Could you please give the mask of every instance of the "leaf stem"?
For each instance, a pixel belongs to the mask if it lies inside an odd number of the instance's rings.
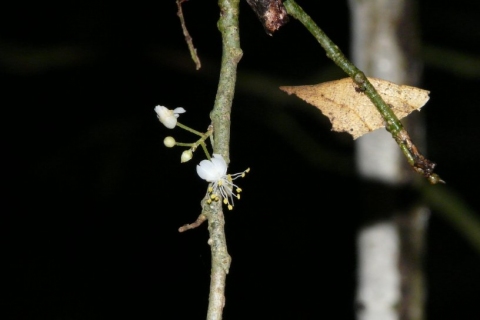
[[[300,21],[310,32],[325,50],[329,58],[351,77],[360,90],[365,93],[376,107],[386,123],[386,128],[392,135],[410,164],[415,171],[425,176],[432,184],[445,182],[436,174],[432,172],[436,164],[427,159],[422,155],[418,151],[402,124],[390,108],[381,97],[362,71],[357,68],[353,63],[348,60],[338,47],[330,39],[303,10],[294,0],[288,0],[283,2],[288,14]]]

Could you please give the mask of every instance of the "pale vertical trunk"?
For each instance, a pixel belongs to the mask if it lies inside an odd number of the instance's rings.
[[[413,206],[403,212],[389,206],[375,208],[379,196],[373,189],[365,191],[365,197],[374,218],[369,217],[369,223],[360,230],[357,238],[358,258],[358,285],[356,298],[358,307],[357,319],[368,320],[423,319],[423,280],[421,268],[421,256],[426,217],[428,217],[428,209]],[[352,60],[367,76],[384,79],[400,84],[417,85],[419,76],[419,65],[416,59],[415,52],[417,40],[411,0],[350,0],[352,39]],[[387,131],[382,129],[366,135],[356,140],[356,160],[358,171],[361,177],[376,184],[384,184],[388,198],[398,202],[396,187],[403,186],[413,178],[405,165],[405,161],[398,146]],[[387,186],[392,186],[390,192]]]

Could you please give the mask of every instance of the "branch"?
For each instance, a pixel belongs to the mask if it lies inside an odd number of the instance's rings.
[[[218,27],[222,35],[223,48],[219,84],[213,110],[211,114],[211,118],[213,123],[215,143],[214,146],[214,153],[221,154],[227,163],[227,165],[230,161],[229,154],[230,128],[230,122],[231,108],[235,89],[237,65],[241,58],[243,53],[240,47],[240,42],[238,22],[239,6],[239,0],[220,0],[219,3],[221,15],[218,23]]]
[[[186,26],[183,14],[182,5],[181,5],[185,0],[178,0],[176,1],[178,10],[177,12],[177,16],[179,17],[184,36],[188,46],[191,56],[192,60],[195,62],[197,70],[201,68],[201,63],[196,50],[193,44],[193,41],[190,35]]]
[[[207,218],[203,213],[201,214],[200,214],[196,221],[190,224],[186,224],[179,228],[178,230],[179,232],[183,232],[199,227],[206,219],[207,221]]]
[[[222,58],[219,83],[214,107],[211,113],[214,135],[214,153],[222,155],[226,162],[230,163],[229,152],[231,108],[235,89],[237,65],[243,55],[240,46],[240,42],[238,21],[239,9],[239,0],[219,0],[220,16],[218,27],[222,37]],[[207,217],[210,236],[209,243],[211,247],[212,259],[211,280],[207,320],[218,320],[222,318],[222,312],[226,301],[224,296],[226,276],[229,270],[231,259],[227,250],[224,226],[225,222],[222,207],[222,201],[215,201],[208,204],[205,198],[202,204],[202,214]]]
[[[392,135],[410,164],[415,171],[423,175],[433,184],[445,182],[436,174],[433,171],[436,164],[427,159],[422,155],[419,152],[401,123],[390,108],[378,93],[362,71],[357,68],[353,63],[349,61],[341,51],[302,9],[294,0],[287,0],[284,4],[286,9],[289,14],[301,22],[311,33],[325,50],[329,58],[351,77],[360,90],[364,92],[376,107],[386,122],[386,128]]]

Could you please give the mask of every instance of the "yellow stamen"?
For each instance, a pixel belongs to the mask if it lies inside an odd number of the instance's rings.
[[[233,209],[233,206],[232,205],[228,205],[228,209],[231,210]]]
[[[225,197],[223,201],[224,204],[228,204],[228,201]]]

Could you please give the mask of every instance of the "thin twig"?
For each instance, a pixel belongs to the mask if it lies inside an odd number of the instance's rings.
[[[190,224],[186,224],[179,228],[178,231],[181,232],[182,232],[196,228],[202,224],[203,222],[207,220],[207,218],[203,213],[201,214],[200,214],[196,221]]]
[[[201,63],[199,57],[198,57],[196,49],[193,44],[193,41],[186,27],[181,4],[187,0],[178,0],[176,1],[178,9],[177,14],[180,19],[183,32],[186,41],[193,61],[195,62],[196,66],[196,70],[199,70],[201,67]]]
[[[287,0],[284,4],[289,14],[301,22],[317,40],[327,53],[327,57],[331,59],[352,78],[355,83],[370,99],[384,119],[386,123],[386,129],[390,132],[414,170],[423,175],[433,184],[445,182],[436,174],[432,172],[436,164],[432,162],[419,153],[416,147],[401,123],[390,108],[384,101],[362,71],[357,68],[353,63],[349,61],[341,51],[302,9],[294,0]]]

